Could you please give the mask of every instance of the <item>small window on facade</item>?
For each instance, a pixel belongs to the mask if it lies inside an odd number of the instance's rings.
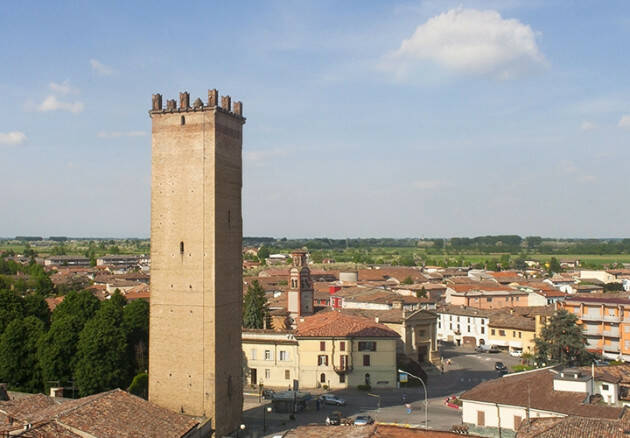
[[[256,351],[257,350],[253,349],[252,348],[250,356],[251,360],[256,360]]]
[[[265,377],[266,379],[270,379],[271,377],[271,373],[270,369],[265,369]]]
[[[328,364],[328,356],[326,355],[319,355],[318,358],[318,366],[327,366]]]
[[[341,341],[340,344],[340,351],[345,351],[345,341]]]
[[[504,336],[506,335],[505,330],[499,330],[499,336],[505,337]]]
[[[285,370],[285,380],[290,380],[290,370]]]
[[[609,388],[610,387],[606,384],[602,384],[602,390],[603,390],[607,391]]]
[[[370,355],[366,354],[367,355],[363,355],[363,366],[370,366]]]
[[[516,335],[516,331],[513,331],[513,336],[515,339]]]
[[[522,338],[522,334],[519,330],[518,335],[519,336],[517,337]]]
[[[272,360],[272,357],[271,350],[265,350],[264,356],[265,354],[265,360]]]
[[[495,329],[491,329],[491,335],[495,335]]]
[[[180,254],[182,254],[183,256],[184,252],[184,243],[182,240],[180,243]]]
[[[346,380],[345,375],[346,374],[340,374],[339,377],[339,383],[345,383]]]
[[[490,298],[489,296],[487,299],[487,302],[491,302],[492,300],[491,296]]]
[[[326,350],[325,341],[320,341],[320,351],[324,351]]]
[[[186,121],[185,123],[185,116],[181,116],[180,121],[180,123],[182,126],[185,125]]]
[[[321,373],[320,378],[320,383],[326,383],[326,377],[325,373]]]
[[[279,360],[282,361],[287,361],[288,359],[288,352],[283,350],[279,352]]]
[[[485,332],[485,327],[482,326],[480,329],[481,330],[481,334],[484,334]]]

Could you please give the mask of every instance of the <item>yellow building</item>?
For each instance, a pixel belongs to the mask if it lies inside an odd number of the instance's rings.
[[[553,312],[553,308],[529,308],[529,312],[525,314],[515,312],[497,313],[491,316],[488,325],[489,329],[488,338],[488,344],[492,346],[496,346],[518,355],[524,353],[534,354],[535,343],[534,339],[540,336],[543,327],[547,324],[548,318]]]
[[[247,330],[243,331],[243,357],[244,377],[248,385],[264,383],[262,385],[282,388],[290,386],[294,379],[298,380],[300,388],[315,388],[324,387],[338,389],[368,385],[378,388],[396,387],[397,378],[397,366],[396,355],[399,336],[396,332],[372,319],[348,315],[335,311],[322,311],[314,315],[301,318],[297,321],[297,330],[278,332],[261,330],[255,331]]]

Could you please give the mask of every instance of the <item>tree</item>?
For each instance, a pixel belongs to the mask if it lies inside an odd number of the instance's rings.
[[[148,375],[145,371],[136,375],[132,381],[128,389],[128,392],[144,399],[148,399]]]
[[[558,273],[563,271],[560,264],[558,260],[554,257],[552,257],[549,262],[548,265],[548,271],[550,275],[554,273]]]
[[[83,327],[85,322],[76,316],[67,315],[61,318],[54,319],[49,330],[44,334],[40,340],[38,348],[38,356],[43,378],[45,384],[52,381],[58,381],[62,384],[71,380],[74,371],[76,350],[80,332]]]
[[[426,298],[427,296],[427,292],[424,286],[422,286],[422,288],[418,291],[416,293],[416,297],[419,298]]]
[[[258,258],[259,260],[263,265],[266,264],[266,260],[270,255],[270,250],[265,246],[261,246],[258,250]]]
[[[15,319],[21,319],[24,314],[24,299],[13,291],[7,290],[0,290],[0,335],[2,334],[9,323]]]
[[[72,291],[65,296],[63,301],[56,307],[52,314],[52,321],[69,316],[79,317],[83,324],[95,314],[99,307],[100,303],[97,298],[88,291],[82,291],[80,292]]]
[[[413,255],[403,255],[405,256],[401,256],[399,260],[399,264],[402,266],[416,266],[416,264]]]
[[[129,381],[129,375],[127,363],[127,343],[126,334],[122,326],[122,310],[116,301],[108,300],[103,303],[93,318],[86,323],[79,336],[79,341],[77,345],[76,364],[74,375],[81,396],[85,396],[119,387],[126,387]]]
[[[588,364],[593,359],[593,355],[586,350],[586,338],[581,328],[577,323],[577,318],[574,314],[569,313],[565,310],[561,310],[551,317],[550,323],[542,329],[540,338],[535,338],[535,353],[538,364],[547,363],[559,363],[563,365],[579,365]]]
[[[411,276],[408,276],[402,280],[401,284],[408,285],[410,285],[414,283],[414,282]]]
[[[40,392],[43,388],[41,370],[38,360],[37,351],[37,345],[45,330],[43,322],[34,316],[29,316],[23,319],[15,319],[8,324],[0,339],[0,381],[7,382],[9,387],[18,391],[31,392]]]
[[[270,328],[271,326],[271,320],[264,289],[257,280],[253,280],[248,286],[247,292],[244,298],[243,317],[243,326],[246,328],[260,329],[265,327]]]
[[[51,313],[48,305],[45,300],[41,295],[33,294],[29,294],[24,297],[24,316],[33,316],[41,320],[46,329],[50,324]]]
[[[148,369],[148,343],[149,321],[149,304],[143,300],[136,300],[126,305],[123,310],[123,318],[122,325],[127,337],[129,363],[132,365],[131,370],[133,374],[144,371]]]

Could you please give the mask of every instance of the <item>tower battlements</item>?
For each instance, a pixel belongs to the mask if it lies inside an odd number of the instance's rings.
[[[179,106],[175,99],[170,99],[166,101],[166,108],[163,107],[163,98],[162,94],[152,94],[152,107],[149,111],[149,115],[167,113],[194,112],[198,111],[217,110],[232,115],[245,121],[243,114],[243,105],[241,101],[236,101],[232,104],[230,95],[222,96],[219,101],[219,93],[216,89],[208,90],[208,98],[205,104],[199,97],[190,105],[190,93],[186,91],[179,93]]]

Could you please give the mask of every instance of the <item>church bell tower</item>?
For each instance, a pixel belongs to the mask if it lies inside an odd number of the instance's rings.
[[[288,299],[288,310],[290,315],[294,321],[299,317],[313,314],[314,308],[314,295],[313,282],[311,276],[310,269],[307,263],[306,251],[298,250],[291,253],[293,265],[290,271]]]

